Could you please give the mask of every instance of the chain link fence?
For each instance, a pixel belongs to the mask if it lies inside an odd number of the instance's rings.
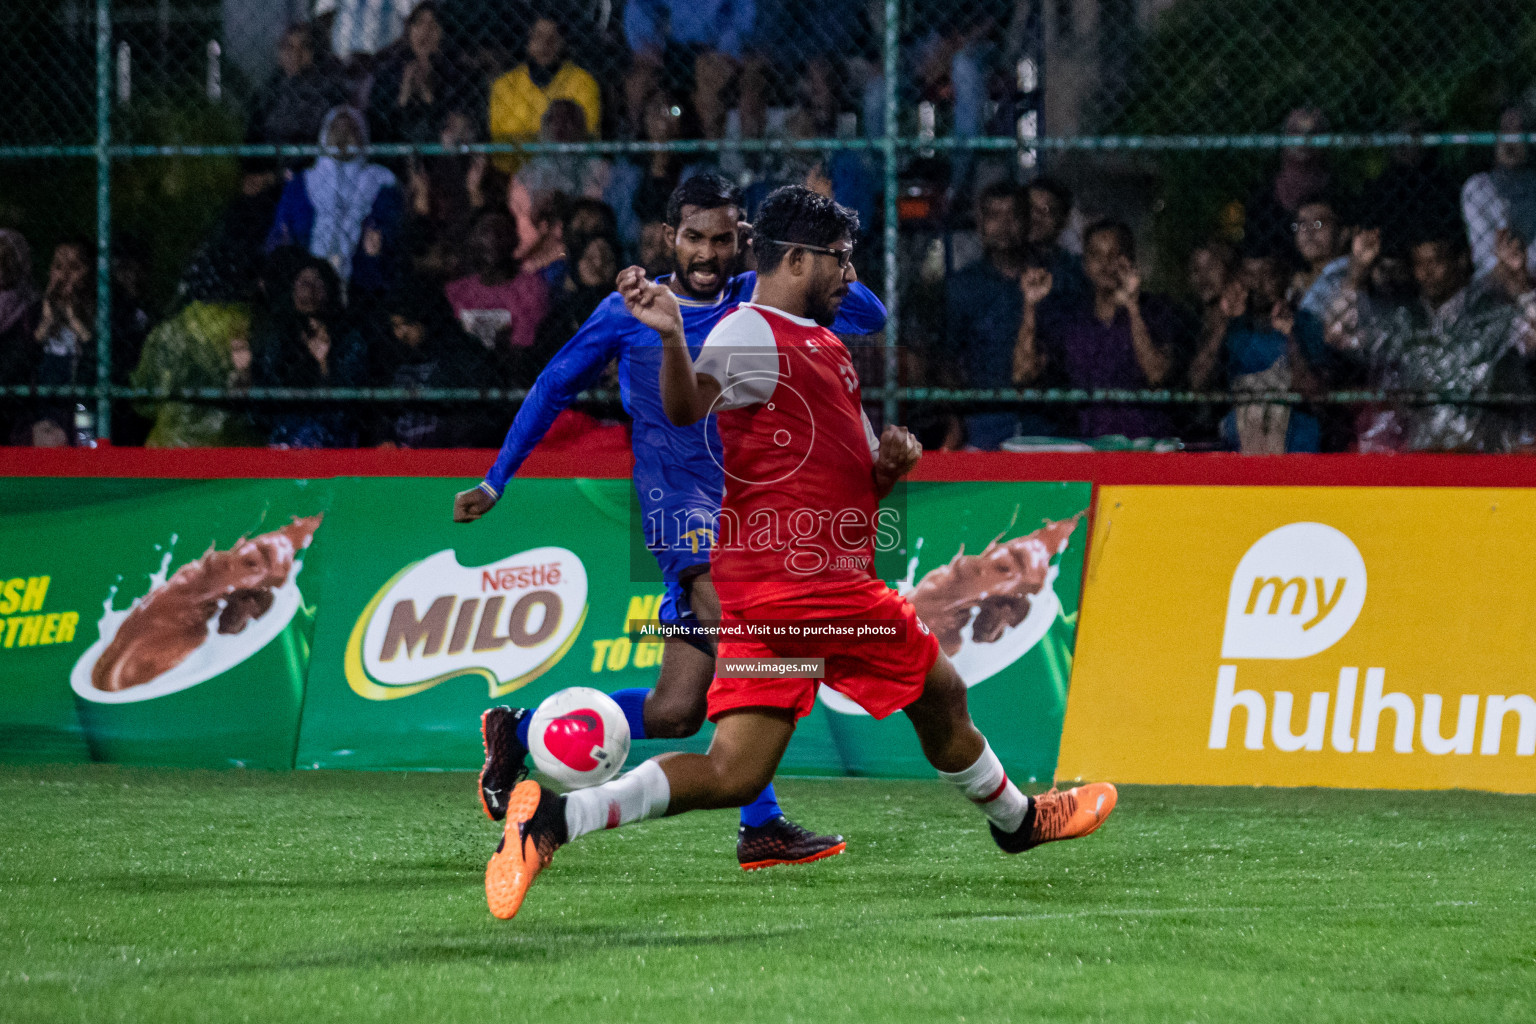
[[[875,0],[834,5],[801,0],[437,0],[73,0],[7,6],[0,17],[0,381],[0,443],[494,445],[530,384],[631,261],[666,272],[665,197],[682,177],[713,168],[743,185],[750,211],[773,186],[796,181],[829,192],[861,214],[857,271],[893,311],[886,332],[853,345],[874,418],[914,423],[929,446],[1178,444],[1246,450],[1526,450],[1536,438],[1528,354],[1536,354],[1528,242],[1535,238],[1536,7],[1514,0],[1252,0]],[[569,429],[622,416],[611,375],[583,395]],[[364,159],[327,160],[322,140],[360,143]]]

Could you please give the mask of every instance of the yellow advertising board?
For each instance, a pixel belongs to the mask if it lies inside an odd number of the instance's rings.
[[[1536,793],[1536,491],[1462,488],[1125,487],[1100,489],[1057,776],[1133,783],[1234,784],[1432,789],[1453,787]]]

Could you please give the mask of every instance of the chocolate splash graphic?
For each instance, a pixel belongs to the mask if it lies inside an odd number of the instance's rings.
[[[287,527],[236,542],[228,552],[210,549],[200,558],[181,567],[166,583],[147,594],[126,618],[92,669],[92,685],[98,690],[116,692],[147,683],[180,664],[207,639],[209,620],[217,613],[219,634],[236,635],[271,608],[275,589],[285,585],[292,571],[295,553],[308,547],[323,515],[295,519]]]
[[[928,572],[908,596],[923,623],[933,631],[946,655],[953,656],[962,647],[962,631],[976,609],[971,638],[980,643],[992,643],[1000,639],[1006,629],[1020,624],[1028,614],[1033,597],[1044,587],[1051,559],[1065,548],[1081,517],[1082,513],[1063,521],[1048,521],[1033,533],[1001,543],[995,537],[980,554],[965,556],[963,547],[949,563]]]

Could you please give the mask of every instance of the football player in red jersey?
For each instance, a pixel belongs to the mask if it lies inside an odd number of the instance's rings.
[[[525,780],[511,794],[504,837],[486,872],[487,901],[494,916],[510,919],[557,848],[589,832],[690,810],[735,807],[751,800],[772,777],[800,717],[811,711],[818,683],[833,687],[877,718],[904,711],[929,762],[984,813],[996,843],[1009,854],[1091,833],[1115,806],[1116,789],[1105,782],[1030,798],[1015,786],[968,714],[965,685],[909,603],[875,575],[873,553],[882,522],[879,502],[920,459],[921,447],[904,428],[889,425],[877,440],[862,409],[857,376],[842,342],[827,328],[856,276],[851,260],[857,215],[807,188],[788,185],[766,198],[753,228],[759,275],[754,294],[713,329],[696,360],[690,358],[675,297],[634,266],[620,274],[619,289],[630,312],[662,337],[661,395],[668,418],[681,426],[715,414],[727,486],[710,563],[722,609],[720,659],[819,661],[823,674],[719,674],[708,692],[708,715],[717,728],[708,754],[663,754],[614,781],[561,796]],[[895,627],[887,642],[857,644],[805,635],[822,627],[873,620]]]

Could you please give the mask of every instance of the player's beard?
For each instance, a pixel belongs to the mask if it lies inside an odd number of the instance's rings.
[[[846,285],[840,285],[837,289],[820,297],[813,302],[808,310],[809,316],[820,326],[830,328],[834,322],[843,300],[847,296],[848,289]]]
[[[679,274],[678,280],[684,292],[694,299],[711,299],[720,293],[726,282],[724,267],[719,260],[703,260],[690,263]],[[692,276],[695,271],[714,274],[714,285],[704,290],[696,289],[692,282]]]

